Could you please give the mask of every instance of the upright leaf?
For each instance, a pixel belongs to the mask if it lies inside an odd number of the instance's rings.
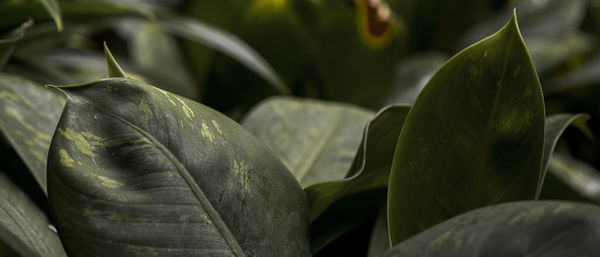
[[[14,49],[17,41],[23,37],[25,30],[33,24],[33,20],[29,20],[23,23],[17,28],[7,35],[0,37],[0,69],[1,71],[8,60]]]
[[[0,131],[24,162],[27,166],[43,191],[46,192],[46,167],[48,150],[52,136],[57,124],[64,102],[63,98],[53,90],[49,90],[24,78],[6,74],[0,74],[0,118]]]
[[[107,46],[106,42],[103,43],[103,44],[105,55],[106,62],[107,64],[108,76],[109,78],[120,77],[127,78],[126,74],[115,60]]]
[[[61,87],[68,99],[50,148],[48,171],[49,199],[52,213],[65,248],[75,256],[129,256],[133,255],[160,256],[308,256],[306,199],[300,186],[281,162],[259,141],[235,122],[208,107],[137,81],[124,78],[113,78],[82,85]]]
[[[67,257],[64,251],[58,236],[49,227],[50,222],[48,218],[27,196],[27,195],[9,180],[1,169],[0,171],[0,211],[0,245],[4,244],[13,251],[24,257]]]
[[[283,161],[304,188],[322,182],[342,179],[347,174],[360,143],[362,131],[373,113],[364,109],[347,105],[306,99],[283,97],[274,97],[262,103],[249,112],[242,122],[243,126],[256,136],[272,150]]]
[[[510,201],[535,198],[540,176],[544,138],[544,106],[540,83],[525,45],[520,35],[515,13],[500,31],[460,52],[445,64],[433,77],[420,94],[409,113],[398,141],[390,177],[388,200],[388,223],[391,243],[394,245],[425,229],[454,216],[479,207]]]
[[[517,257],[526,256],[600,256],[600,246],[598,242],[600,238],[600,207],[592,205],[571,202],[557,201],[526,201],[501,204],[468,212],[433,227],[401,243],[380,256],[385,257],[418,256],[438,257],[489,256]]]

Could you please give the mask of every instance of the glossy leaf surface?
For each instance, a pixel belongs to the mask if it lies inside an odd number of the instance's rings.
[[[117,78],[102,80],[84,85],[61,87],[69,97],[50,147],[48,177],[50,206],[61,238],[67,250],[75,256],[120,256],[129,255],[192,256],[307,256],[309,252],[307,240],[307,213],[305,196],[297,182],[281,162],[259,141],[235,122],[210,108],[135,80]]]
[[[540,177],[544,135],[544,106],[540,83],[525,45],[520,35],[515,14],[509,22],[498,32],[460,52],[445,64],[433,77],[421,92],[409,113],[398,141],[391,173],[388,198],[388,223],[391,243],[394,245],[425,229],[454,216],[476,208],[508,201],[531,199],[535,197]]]
[[[18,154],[27,166],[43,191],[46,192],[46,167],[48,151],[51,139],[59,119],[60,113],[64,104],[64,99],[54,90],[50,90],[21,77],[5,74],[0,74],[0,125],[0,130],[3,135]]]
[[[433,227],[401,243],[385,253],[380,257],[420,256],[437,257],[463,257],[504,256],[508,257],[527,256],[596,256],[600,254],[600,245],[596,242],[600,241],[600,210],[599,206],[571,202],[553,201],[527,201],[502,204],[479,209],[463,214]]]
[[[306,99],[282,97],[274,97],[258,105],[246,116],[242,123],[245,128],[252,133],[268,146],[283,161],[303,187],[307,187],[322,182],[342,179],[347,174],[360,143],[362,131],[369,120],[373,116],[372,112],[361,108],[348,105]]]
[[[27,196],[24,192],[11,182],[1,169],[0,171],[0,211],[0,243],[5,245],[20,256],[27,257],[65,257],[67,256],[56,233],[49,228],[50,222],[48,218]]]

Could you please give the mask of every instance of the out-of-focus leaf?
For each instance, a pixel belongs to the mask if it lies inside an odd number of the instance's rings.
[[[2,170],[0,170],[0,202],[0,244],[4,244],[13,251],[24,257],[65,257],[67,256],[57,235],[49,228],[50,222],[44,213],[27,197],[25,193],[10,181],[6,176]]]
[[[125,78],[129,77],[127,75],[118,64],[108,48],[108,47],[105,41],[103,44],[105,56],[105,58],[107,65],[107,70],[108,76],[109,78],[113,78],[120,77]]]
[[[541,72],[553,67],[571,57],[584,53],[592,48],[593,46],[591,37],[577,30],[583,21],[588,4],[588,0],[573,0],[569,1],[555,0],[536,1],[532,0],[527,1],[515,1],[516,5],[507,6],[504,10],[494,17],[485,22],[481,22],[468,32],[463,38],[459,47],[463,48],[470,44],[491,33],[504,22],[506,16],[512,12],[515,6],[520,18],[520,30],[529,49],[537,70]]]
[[[446,61],[447,57],[439,53],[426,53],[412,56],[403,59],[397,64],[395,73],[394,84],[394,88],[392,93],[388,99],[387,104],[401,103],[412,104],[416,99],[419,93],[435,73]]]
[[[538,197],[542,189],[547,171],[548,163],[553,153],[557,143],[560,137],[569,125],[572,125],[580,130],[590,138],[593,138],[593,135],[586,123],[590,119],[589,115],[583,114],[556,114],[546,118],[545,125],[544,148],[544,153],[542,163],[542,174],[538,186]]]
[[[62,19],[61,10],[57,1],[58,0],[37,0],[39,3],[43,5],[43,6],[53,19],[57,29],[59,32],[63,30],[63,26]]]
[[[26,29],[34,23],[30,20],[23,23],[17,28],[7,35],[0,37],[0,69],[1,71],[8,60],[15,48],[16,43],[24,34]]]
[[[342,179],[347,174],[360,143],[362,131],[369,120],[373,117],[373,113],[364,109],[347,105],[306,99],[283,97],[275,97],[267,100],[251,110],[242,122],[243,126],[257,137],[271,149],[283,162],[304,188],[322,182]]]
[[[235,122],[208,107],[148,85],[140,81],[121,78],[113,78],[81,85],[59,87],[69,96],[50,148],[48,170],[49,199],[52,213],[65,248],[74,256],[143,255],[170,256],[223,255],[242,256],[308,256],[306,200],[301,188],[283,164],[259,141]]]
[[[385,204],[385,194],[397,139],[402,129],[405,118],[409,111],[410,106],[392,105],[380,111],[374,119],[370,121],[364,131],[362,142],[346,179],[315,184],[305,189],[309,204],[311,227],[311,249],[315,252],[337,237],[364,222],[367,218],[375,216],[377,211]],[[346,215],[350,212],[354,215]]]
[[[398,142],[390,176],[388,200],[388,221],[391,244],[394,245],[442,221],[473,209],[503,202],[535,198],[540,175],[543,150],[545,113],[541,86],[526,47],[520,35],[515,13],[509,22],[496,33],[464,50],[449,60],[433,77],[422,91],[408,114]]]
[[[576,193],[584,199],[596,203],[600,203],[600,172],[591,166],[581,161],[563,154],[555,153],[550,160],[548,165],[549,175],[557,178],[563,185],[567,187],[567,193],[571,191]],[[547,195],[554,198],[562,198],[561,192],[547,192],[546,187],[542,191],[542,196]],[[557,190],[557,188],[547,189],[550,190]]]
[[[6,74],[0,74],[0,107],[0,131],[22,159],[29,169],[43,191],[46,192],[46,167],[48,150],[52,136],[57,124],[64,102],[63,98],[53,90],[49,90],[26,79],[19,77]]]
[[[383,208],[380,212],[376,218],[371,234],[369,245],[368,253],[367,257],[376,257],[380,255],[386,251],[390,248],[389,241],[387,219],[387,209]]]
[[[59,7],[62,13],[63,22],[72,22],[97,21],[98,19],[110,17],[111,18],[123,16],[143,17],[150,19],[154,18],[154,14],[150,11],[144,8],[112,2],[98,1],[59,1]],[[52,19],[44,9],[38,3],[26,2],[28,3],[11,4],[0,7],[0,17],[2,17],[2,21],[0,21],[0,32],[18,26],[24,20],[30,17],[37,23],[45,22]]]
[[[587,86],[597,84],[600,82],[600,72],[597,71],[600,69],[600,54],[596,54],[583,63],[581,66],[565,74],[557,76],[546,83],[544,87],[544,92],[547,94],[552,94],[561,92],[565,90],[577,87]]]
[[[507,203],[479,209],[458,216],[435,226],[399,244],[380,256],[385,257],[415,256],[446,257],[479,256],[503,256],[507,257],[534,256],[596,256],[600,254],[600,246],[598,242],[600,238],[600,218],[600,208],[597,206],[579,203],[559,201],[527,201]]]
[[[158,23],[172,34],[207,45],[214,49],[223,53],[238,61],[264,79],[278,92],[282,94],[290,94],[289,90],[279,76],[267,62],[253,49],[234,35],[213,26],[194,19],[166,14],[161,14]]]
[[[130,23],[131,44],[129,44],[129,51],[131,55],[132,62],[140,73],[152,84],[165,85],[169,85],[169,91],[186,97],[192,99],[200,99],[199,88],[196,86],[190,73],[185,65],[176,41],[172,36],[167,34],[158,24],[150,22],[142,22]]]

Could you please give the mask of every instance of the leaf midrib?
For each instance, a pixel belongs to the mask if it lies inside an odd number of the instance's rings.
[[[150,134],[124,118],[111,112],[106,112],[109,114],[135,130],[143,136],[148,138],[171,162],[175,167],[180,176],[186,183],[200,203],[203,209],[211,219],[215,225],[215,226],[227,243],[234,255],[240,257],[245,257],[243,250],[239,245],[234,237],[229,230],[218,212],[214,208],[200,188],[195,182],[183,164],[181,164],[177,158],[171,154],[169,150],[164,146]]]

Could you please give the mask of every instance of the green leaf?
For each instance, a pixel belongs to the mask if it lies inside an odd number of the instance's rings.
[[[593,138],[593,135],[586,123],[590,119],[589,115],[583,114],[556,114],[547,118],[545,122],[544,151],[542,166],[542,175],[538,185],[538,191],[537,195],[539,196],[542,190],[547,171],[549,161],[553,153],[559,138],[570,124],[582,131],[588,138]]]
[[[281,94],[290,94],[289,90],[279,76],[273,69],[257,52],[244,42],[234,35],[211,25],[197,20],[180,16],[171,15],[163,13],[159,15],[159,24],[164,27],[166,31],[183,38],[204,44],[236,60],[268,82],[275,90]]]
[[[21,24],[22,25],[17,28],[7,35],[3,37],[0,37],[0,69],[1,71],[8,60],[15,48],[16,42],[20,40],[24,36],[25,30],[33,24],[33,20],[29,20]]]
[[[375,216],[377,211],[385,204],[386,187],[388,183],[391,166],[397,139],[402,129],[405,118],[409,111],[410,107],[401,105],[392,105],[381,110],[374,119],[370,121],[365,129],[360,147],[348,174],[345,179],[315,184],[305,189],[309,204],[311,227],[311,249],[315,252],[325,245],[341,235],[364,222],[367,218]]]
[[[304,188],[322,182],[342,179],[347,174],[360,143],[361,134],[373,113],[358,107],[342,104],[306,99],[283,97],[273,97],[263,102],[249,112],[242,122],[243,126],[269,147],[283,162]]]
[[[120,77],[127,78],[126,74],[121,68],[112,55],[105,41],[103,44],[104,47],[105,57],[107,65],[108,73],[108,77],[111,78]]]
[[[63,30],[63,26],[62,19],[61,10],[57,1],[58,0],[36,0],[43,5],[46,10],[50,15],[54,21],[59,32]]]
[[[66,254],[57,235],[49,228],[50,222],[44,213],[28,198],[26,194],[9,180],[4,173],[4,171],[0,170],[0,202],[0,245],[4,244],[13,251],[24,257],[66,257]]]
[[[510,201],[535,198],[540,177],[544,138],[544,104],[540,84],[526,47],[520,35],[515,13],[509,22],[498,32],[462,51],[447,62],[433,77],[421,92],[409,113],[398,141],[390,176],[388,200],[388,221],[391,244],[394,245],[440,222],[475,208]]]
[[[49,90],[26,79],[8,74],[0,74],[0,107],[0,131],[24,162],[29,169],[43,191],[46,192],[46,168],[47,156],[50,142],[58,121],[64,102],[63,98],[53,90]]]
[[[306,200],[301,187],[281,162],[259,141],[235,122],[210,108],[135,80],[123,78],[112,78],[82,85],[59,87],[69,96],[50,148],[48,170],[49,199],[52,213],[65,248],[74,256],[127,256],[131,255],[184,256],[214,255],[221,256],[308,256]]]
[[[544,187],[542,191],[542,196],[546,198],[552,197],[553,199],[560,198],[575,198],[574,200],[582,201],[583,200],[598,203],[600,203],[600,172],[593,167],[581,161],[564,154],[554,153],[548,164],[549,178],[554,178],[560,183],[552,188],[548,188]]]
[[[600,226],[600,210],[599,206],[571,202],[557,201],[527,201],[523,202],[512,202],[479,209],[463,214],[433,227],[401,243],[385,253],[381,257],[420,256],[440,257],[455,256],[503,256],[507,257],[528,256],[596,256],[600,254],[600,247],[597,243],[600,239],[600,230],[596,229]]]

